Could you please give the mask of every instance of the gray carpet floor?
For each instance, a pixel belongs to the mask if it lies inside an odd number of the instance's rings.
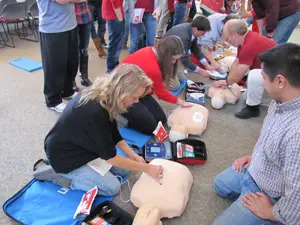
[[[8,61],[22,57],[26,57],[41,62],[39,44],[26,41],[21,41],[16,39],[16,49],[8,48],[0,49],[0,150],[1,154],[0,163],[0,205],[14,194],[32,178],[31,174],[33,163],[38,159],[44,157],[43,143],[45,136],[58,118],[58,114],[47,109],[44,104],[43,87],[43,72],[40,70],[30,73],[9,65]],[[181,217],[172,219],[164,219],[163,223],[169,225],[210,225],[218,214],[231,204],[230,202],[217,196],[213,190],[212,183],[215,176],[226,168],[232,165],[233,160],[243,155],[251,153],[260,133],[261,125],[266,114],[267,106],[262,107],[261,117],[247,120],[240,120],[234,117],[234,112],[243,105],[243,100],[239,101],[238,105],[227,105],[221,110],[213,110],[208,99],[207,104],[210,114],[207,129],[199,139],[204,141],[207,145],[208,157],[206,164],[202,165],[188,166],[194,178],[194,182],[190,194],[190,198],[185,211]],[[92,80],[105,72],[105,60],[97,58],[95,49],[91,42],[90,51],[89,72]],[[131,203],[123,203],[118,195],[114,201],[120,206],[132,214],[137,211]],[[16,224],[4,214],[1,208],[0,213],[0,224]],[[299,43],[300,32],[298,28],[294,33],[290,41]],[[121,190],[123,199],[129,198],[129,189],[124,185]],[[131,187],[140,174],[132,172],[129,179]],[[200,80],[199,76],[194,74],[188,76],[195,80]],[[169,104],[161,102],[166,109],[172,108]],[[127,50],[122,52],[122,59],[126,55]]]

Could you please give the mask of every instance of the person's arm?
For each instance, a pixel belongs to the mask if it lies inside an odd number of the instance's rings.
[[[267,37],[268,37],[272,38],[274,35],[274,30],[275,30],[278,23],[279,18],[280,6],[280,1],[266,0],[261,0],[261,2],[265,9],[266,21],[266,27]]]
[[[119,21],[123,21],[122,9],[121,5],[122,7],[122,1],[118,0],[110,0],[112,4],[114,12],[115,12],[116,16]]]
[[[214,69],[219,71],[221,67],[221,66],[212,56],[210,52],[207,48],[201,48],[204,55],[208,60],[211,64],[211,65],[213,68]]]
[[[219,80],[214,82],[213,86],[216,87],[226,87],[241,80],[245,75],[249,69],[249,65],[241,64],[240,65],[238,59],[236,59],[233,63],[230,70],[229,74],[226,79],[227,80]]]
[[[243,64],[239,64],[239,60],[237,58],[233,63],[230,70],[229,74],[226,80],[227,81],[227,85],[230,85],[239,81],[245,76],[250,67],[249,65]]]
[[[159,183],[161,184],[161,181],[160,181],[163,177],[163,168],[164,167],[155,165],[138,162],[119,155],[116,155],[116,156],[107,160],[107,162],[119,168],[132,171],[140,172],[144,172],[146,173]]]

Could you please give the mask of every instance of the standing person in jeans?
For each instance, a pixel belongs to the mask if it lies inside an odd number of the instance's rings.
[[[300,1],[298,0],[253,0],[252,5],[255,12],[256,16],[255,16],[258,21],[265,18],[266,22],[265,30],[267,38],[271,38],[279,44],[286,43],[291,35],[293,31],[299,23],[300,19]],[[264,23],[259,23],[260,27]]]
[[[90,37],[90,27],[91,15],[86,1],[79,3],[75,3],[75,12],[78,26],[79,42],[79,69],[81,81],[82,86],[89,86],[93,83],[89,80],[88,75],[88,49]]]
[[[133,104],[138,102],[140,98],[147,94],[152,85],[151,81],[139,67],[127,64],[121,65],[112,72],[112,76],[103,76],[98,78],[94,83],[91,88],[85,90],[70,101],[65,110],[60,117],[45,139],[45,151],[50,164],[54,170],[72,181],[70,188],[76,190],[82,190],[87,191],[96,186],[99,188],[98,195],[111,196],[119,193],[121,182],[118,178],[128,175],[129,170],[140,172],[144,172],[159,183],[163,175],[163,167],[161,166],[146,164],[143,158],[135,153],[132,149],[123,139],[120,134],[115,120],[117,115],[124,112]],[[116,146],[126,154],[128,158],[118,155],[116,151]]]
[[[164,0],[135,0],[129,0],[135,2],[134,7],[134,9],[128,9],[132,13],[131,14],[130,18],[133,18],[134,10],[135,9],[140,8],[141,8],[145,9],[142,20],[142,21],[143,22],[135,24],[131,19],[129,28],[130,30],[130,43],[129,54],[133,53],[139,49],[139,45],[140,37],[144,32],[145,30],[146,36],[146,46],[153,46],[155,41],[156,27],[156,23],[157,23],[156,19],[160,13],[161,7],[163,6]],[[129,7],[133,7],[133,4],[130,4]]]
[[[105,38],[104,40],[104,35],[106,31],[106,22],[102,17],[102,0],[88,0],[88,6],[91,14],[91,18],[90,29],[92,39],[97,50],[99,58],[100,57],[106,57],[106,53],[102,45],[106,45]],[[98,26],[96,32],[95,23],[95,17],[97,20]]]
[[[123,41],[125,25],[124,21],[123,0],[103,0],[102,5],[102,15],[105,20],[107,20],[109,41],[107,52],[107,73],[111,73],[111,72],[119,63],[119,58],[121,51],[123,47]]]
[[[214,221],[213,225],[256,225],[260,224],[277,225],[281,224],[300,225],[300,124],[300,79],[299,75],[300,67],[300,46],[295,44],[280,45],[260,55],[259,57],[262,64],[262,74],[264,81],[264,88],[274,100],[270,104],[258,141],[255,146],[252,155],[242,157],[234,161],[233,165],[222,172],[214,179],[214,187],[218,195],[233,201],[232,205],[228,208]]]
[[[153,82],[152,92],[140,99],[140,102],[133,105],[127,112],[122,114],[128,121],[128,127],[144,133],[151,134],[156,128],[159,121],[165,123],[167,119],[164,112],[156,100],[152,96],[153,92],[158,98],[173,104],[177,104],[183,107],[188,107],[192,105],[184,101],[169,92],[166,87],[170,84],[171,80],[177,76],[178,61],[184,53],[184,46],[180,38],[173,36],[169,36],[156,43],[154,47],[145,47],[126,57],[121,63],[136,65],[140,67]]]
[[[191,7],[192,5],[192,1],[194,0],[175,0],[174,7],[174,13],[173,26],[175,26],[177,25],[185,22],[185,18],[187,13],[187,9]]]
[[[79,2],[79,0],[58,0],[54,1],[44,0],[38,0],[37,2],[39,10],[39,25],[41,52],[44,75],[44,93],[47,107],[58,112],[62,112],[66,105],[62,102],[62,98],[71,96],[74,94],[73,85],[78,69],[78,34],[74,3]]]

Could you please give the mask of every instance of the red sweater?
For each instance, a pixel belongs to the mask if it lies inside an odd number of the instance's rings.
[[[141,49],[125,58],[121,63],[133,64],[139,66],[153,82],[153,84],[152,91],[161,99],[174,104],[177,102],[177,97],[168,91],[165,86],[162,79],[162,75],[158,62],[157,57],[152,48],[153,47],[146,47],[142,49]]]
[[[117,18],[114,9],[121,8],[122,16],[123,20],[124,18],[123,1],[124,0],[103,0],[102,5],[102,15],[103,19],[108,20],[116,20]]]

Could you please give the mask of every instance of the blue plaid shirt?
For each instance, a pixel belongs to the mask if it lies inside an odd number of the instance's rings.
[[[77,24],[86,24],[90,22],[91,20],[91,14],[89,10],[87,2],[83,2],[81,3],[75,3],[75,12],[76,16]]]
[[[274,205],[273,212],[274,216],[283,224],[296,225],[300,225],[300,97],[299,97],[291,101],[280,104],[273,101],[269,107],[268,114],[265,119],[263,127],[258,141],[253,152],[250,166],[248,170],[251,175],[259,187],[273,198],[279,198],[278,202]]]

